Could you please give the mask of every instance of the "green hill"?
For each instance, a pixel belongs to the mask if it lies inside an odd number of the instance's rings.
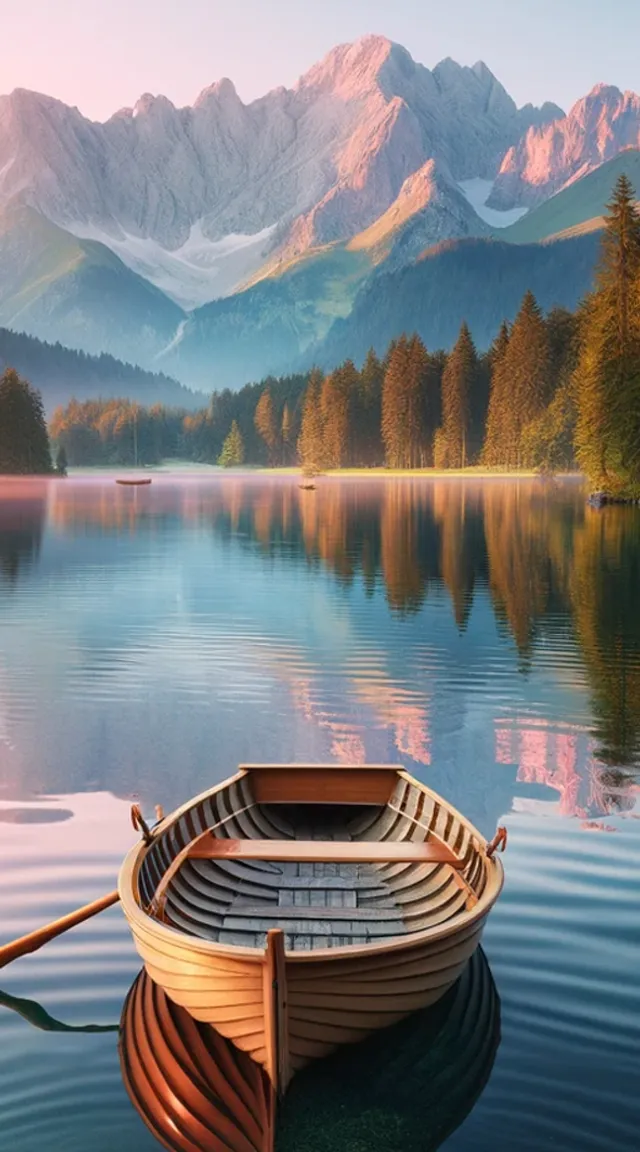
[[[155,287],[127,268],[108,248],[97,242],[81,240],[47,220],[32,208],[14,203],[0,212],[0,325],[51,341],[60,341],[67,346],[98,354],[106,349],[121,358],[149,364],[158,353],[170,343],[184,317],[182,310]]]
[[[622,172],[627,175],[640,196],[640,150],[629,149],[564,189],[529,213],[515,224],[496,233],[496,238],[515,244],[531,244],[569,234],[576,235],[600,229],[605,208],[617,179]]]

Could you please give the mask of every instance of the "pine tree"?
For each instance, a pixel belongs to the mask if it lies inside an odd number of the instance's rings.
[[[425,403],[424,398],[429,376],[429,358],[423,342],[415,335],[409,339],[404,334],[390,349],[384,380],[382,402],[382,437],[385,449],[385,461],[388,468],[415,468],[425,464],[429,447],[425,442],[425,429],[424,425]]]
[[[618,179],[607,213],[595,289],[582,307],[580,317],[580,350],[575,379],[578,414],[576,433],[576,452],[579,463],[592,481],[615,488],[634,487],[640,483],[640,218],[635,206],[635,194],[627,177],[623,175]]]
[[[412,468],[423,467],[428,463],[431,453],[431,442],[427,443],[427,430],[425,426],[425,418],[432,419],[433,398],[429,386],[431,374],[431,366],[427,349],[419,336],[414,333],[409,342],[407,352],[407,373],[405,383],[407,406],[407,467]],[[429,428],[430,434],[435,430],[435,424]]]
[[[299,458],[305,475],[314,475],[324,467],[323,421],[320,405],[320,393],[323,383],[323,377],[321,372],[315,369],[311,374],[305,395],[300,432],[297,445]]]
[[[381,435],[382,401],[382,392],[384,377],[384,366],[372,348],[368,353],[359,375],[359,385],[353,398],[352,415],[354,464],[366,466],[378,466],[384,461],[384,451]]]
[[[352,361],[347,361],[324,379],[320,394],[320,404],[323,426],[323,444],[325,467],[333,469],[340,469],[348,463],[350,455],[350,421],[351,399],[359,384],[359,376]]]
[[[427,356],[423,380],[421,388],[422,400],[422,462],[423,466],[431,466],[434,462],[435,439],[442,420],[442,379],[447,359],[446,354],[441,351]]]
[[[497,466],[503,463],[506,455],[505,442],[505,426],[508,419],[509,388],[507,375],[503,369],[510,336],[508,323],[504,321],[489,353],[490,373],[490,382],[489,401],[484,444],[482,452],[482,462],[491,467]]]
[[[267,447],[268,461],[270,466],[275,466],[278,457],[279,441],[278,425],[270,389],[265,387],[261,394],[256,407],[254,417],[255,428]]]
[[[58,475],[66,478],[68,469],[68,463],[67,454],[64,445],[60,445],[56,455],[55,470]]]
[[[407,370],[408,348],[407,336],[403,334],[393,345],[389,351],[383,386],[381,431],[385,450],[385,463],[388,468],[401,468],[406,466],[406,443],[407,421],[405,382]]]
[[[244,445],[242,436],[239,429],[237,421],[233,420],[230,431],[225,439],[218,461],[219,466],[227,468],[241,466],[244,461]]]
[[[465,468],[469,460],[470,446],[472,404],[478,373],[478,362],[476,350],[468,326],[463,323],[455,346],[447,360],[442,379],[442,442],[446,456],[447,466],[457,468]]]
[[[41,395],[13,369],[7,369],[0,380],[0,473],[11,474],[48,474],[52,472],[52,465],[49,438]]]
[[[525,295],[519,312],[514,322],[505,354],[502,369],[505,375],[504,385],[506,393],[503,420],[503,457],[500,462],[510,467],[521,467],[525,462],[522,449],[522,437],[527,425],[540,416],[551,396],[549,337],[543,316],[532,292],[528,291]]]
[[[553,394],[549,404],[541,412],[523,431],[521,442],[522,462],[530,467],[554,471],[571,468],[575,461],[573,445],[576,421],[575,389],[572,378],[576,368],[578,327],[576,316],[565,309],[557,307],[551,310],[545,319],[549,339],[550,377]]]

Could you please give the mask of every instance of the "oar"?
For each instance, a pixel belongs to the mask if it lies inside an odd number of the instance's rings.
[[[70,929],[86,921],[106,909],[116,904],[119,899],[119,894],[116,890],[99,899],[81,907],[69,914],[7,944],[0,946],[0,969],[14,960],[37,950],[50,941]]]
[[[0,968],[25,955],[36,951],[51,940],[119,902],[119,891],[114,891],[91,903],[83,906],[71,913],[3,946],[0,946]],[[134,829],[141,831],[146,844],[150,845],[154,838],[154,831],[150,830],[142,815],[139,805],[134,803],[131,810],[131,818]],[[163,820],[163,808],[159,805],[155,807],[158,824]]]

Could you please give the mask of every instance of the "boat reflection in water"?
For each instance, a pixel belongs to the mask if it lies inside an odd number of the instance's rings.
[[[182,1008],[174,1004],[143,970],[132,986],[123,1009],[120,1038],[120,1060],[123,1079],[132,1102],[151,1132],[167,1148],[181,1152],[228,1149],[238,1152],[269,1152],[274,1148],[273,1137],[275,1112],[271,1085],[263,1069],[209,1026],[196,1021]]]
[[[239,1152],[329,1152],[365,1148],[374,1152],[392,1152],[396,1149],[434,1152],[466,1118],[488,1081],[500,1040],[500,1001],[483,951],[478,948],[458,981],[438,1003],[363,1041],[348,1047],[302,1071],[279,1106],[276,1138],[275,1096],[263,1070],[209,1026],[194,1021],[185,1010],[172,1003],[143,970],[134,983],[123,1009],[120,1037],[121,1071],[131,1101],[154,1136],[171,1152],[216,1152],[224,1149]]]

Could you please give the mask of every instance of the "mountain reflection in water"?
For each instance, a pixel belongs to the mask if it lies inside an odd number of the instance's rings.
[[[428,605],[449,597],[449,616],[461,637],[468,631],[472,614],[491,608],[499,632],[513,644],[521,674],[556,663],[557,677],[571,690],[580,677],[588,682],[591,721],[555,732],[541,716],[514,731],[509,716],[495,718],[495,762],[517,764],[521,782],[536,781],[562,793],[562,811],[594,816],[626,805],[627,768],[636,769],[640,759],[640,616],[636,601],[640,580],[640,510],[610,507],[604,514],[586,506],[579,482],[435,480],[340,481],[324,477],[314,493],[300,491],[293,479],[234,475],[214,481],[172,481],[159,474],[152,491],[123,491],[109,480],[19,483],[0,484],[0,569],[17,592],[21,579],[37,580],[32,570],[44,531],[56,541],[52,559],[58,570],[43,577],[65,578],[60,568],[73,567],[67,578],[76,582],[87,568],[98,576],[127,562],[134,571],[159,541],[210,531],[219,548],[232,551],[238,581],[257,553],[266,564],[328,572],[345,591],[359,587],[372,599],[382,588],[391,614],[410,622]],[[388,676],[380,666],[370,634],[362,637],[361,658],[351,655],[347,686],[355,701],[395,734],[396,752],[426,766],[433,761],[433,718],[428,694]],[[288,684],[296,709],[328,733],[335,758],[352,763],[368,755],[360,726],[333,712],[317,691],[317,669],[294,645],[266,642],[258,655],[268,675]],[[550,770],[554,741],[560,743],[561,772]],[[156,573],[149,558],[147,595],[153,600]],[[503,669],[486,666],[482,672],[498,681]],[[435,656],[422,645],[423,668]],[[242,658],[242,635],[237,636],[238,659]],[[590,779],[573,780],[574,771]],[[86,671],[97,677],[99,666]]]

